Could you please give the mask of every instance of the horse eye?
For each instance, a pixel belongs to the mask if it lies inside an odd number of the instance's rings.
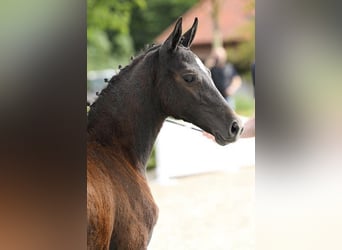
[[[195,78],[194,75],[184,75],[183,77],[184,81],[189,83],[193,82]]]

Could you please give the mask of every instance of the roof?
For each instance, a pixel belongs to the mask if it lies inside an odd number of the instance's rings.
[[[254,9],[248,8],[248,6],[251,2],[251,0],[222,0],[222,6],[219,15],[219,26],[221,33],[224,42],[238,40],[247,40],[251,38],[251,34],[243,30],[242,28],[249,23],[252,18],[254,18]],[[187,11],[183,16],[183,27],[184,31],[191,27],[196,16],[199,20],[199,26],[193,44],[211,44],[213,40],[213,24],[211,15],[212,9],[212,0],[203,0]],[[173,29],[175,23],[173,23],[156,38],[155,37],[155,42],[160,43],[164,42]]]

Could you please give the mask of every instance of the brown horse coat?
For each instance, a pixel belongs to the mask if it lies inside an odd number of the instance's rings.
[[[113,241],[113,249],[146,249],[151,236],[152,230],[157,220],[158,210],[154,202],[147,183],[145,176],[141,173],[119,153],[114,153],[108,148],[104,148],[91,142],[88,146],[88,169],[87,173],[88,183],[87,189],[88,195],[88,249],[108,249],[112,237]]]

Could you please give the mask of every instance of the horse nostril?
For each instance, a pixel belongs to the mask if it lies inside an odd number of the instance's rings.
[[[230,134],[235,137],[241,133],[240,131],[241,131],[240,127],[237,121],[233,121],[230,128]]]

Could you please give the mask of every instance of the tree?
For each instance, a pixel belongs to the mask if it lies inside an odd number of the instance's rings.
[[[250,20],[247,24],[240,28],[239,32],[244,33],[250,34],[250,39],[246,41],[239,43],[236,47],[228,48],[229,60],[233,63],[240,73],[249,75],[248,76],[250,79],[251,64],[255,61],[255,0],[249,0],[246,5],[244,10],[251,14]]]
[[[220,11],[222,4],[222,0],[211,0],[211,2],[212,6],[213,6],[211,15],[212,19],[213,27],[213,40],[212,42],[213,48],[222,47],[223,45],[223,41],[221,33],[219,26],[219,17]]]
[[[147,7],[144,9],[134,7],[130,28],[131,32],[131,36],[133,39],[134,48],[138,50],[142,49],[145,45],[152,42],[154,38],[158,35],[180,16],[182,15],[191,7],[198,1],[196,0],[172,0],[168,1],[162,0],[146,0]]]
[[[112,67],[120,62],[124,58],[128,58],[133,52],[133,46],[129,31],[131,18],[131,15],[133,8],[143,8],[147,5],[145,0],[128,0],[124,1],[120,0],[87,0],[87,54],[88,70]]]

